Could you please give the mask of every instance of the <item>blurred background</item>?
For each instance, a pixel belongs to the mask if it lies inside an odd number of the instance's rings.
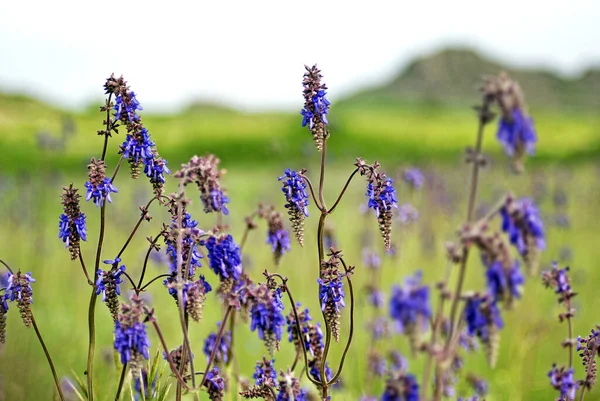
[[[465,147],[474,145],[477,122],[471,107],[479,102],[482,76],[506,71],[521,84],[538,133],[537,153],[527,161],[527,173],[514,175],[495,137],[496,122],[485,131],[484,152],[491,162],[482,177],[480,214],[508,191],[537,200],[547,227],[548,247],[541,259],[546,269],[552,261],[571,266],[578,310],[574,333],[584,336],[598,322],[596,284],[600,278],[595,218],[600,210],[600,50],[596,25],[600,12],[600,2],[506,1],[496,5],[467,0],[448,2],[293,2],[259,1],[150,3],[142,1],[89,3],[62,0],[51,2],[13,2],[4,5],[0,18],[0,190],[0,258],[36,277],[34,312],[62,377],[83,376],[87,343],[87,303],[90,288],[57,237],[61,187],[72,182],[82,189],[90,158],[101,154],[103,83],[112,72],[125,77],[144,109],[141,115],[160,152],[173,171],[193,155],[216,154],[228,172],[223,180],[232,201],[227,221],[237,239],[243,234],[244,218],[261,201],[284,209],[278,178],[285,168],[318,170],[319,157],[309,131],[301,126],[303,65],[317,63],[328,86],[330,132],[327,196],[334,198],[350,172],[356,157],[379,161],[397,182],[400,204],[410,203],[418,212],[418,218],[394,223],[395,256],[384,256],[374,216],[363,216],[364,184],[354,183],[344,204],[331,219],[338,243],[351,263],[361,266],[365,248],[383,256],[384,283],[398,283],[419,268],[429,285],[439,280],[445,269],[444,242],[452,238],[465,217],[468,166],[463,163]],[[556,396],[546,376],[553,362],[563,363],[567,353],[559,346],[567,331],[557,320],[559,309],[552,291],[544,289],[538,276],[526,282],[523,299],[505,317],[500,361],[495,369],[488,368],[482,354],[468,356],[466,369],[490,380],[490,400],[546,400]],[[9,313],[7,342],[0,351],[0,400],[44,400],[53,398],[51,376],[34,333],[23,327],[16,313]],[[304,278],[314,270],[315,249],[295,245],[278,268],[274,267],[262,228],[249,236],[244,265],[257,281],[263,268],[276,269],[289,277],[297,298],[309,307],[318,308],[316,283]],[[138,205],[145,204],[152,193],[145,180],[134,181],[122,174],[108,214],[110,232],[102,259],[112,259],[138,218]],[[369,335],[364,327],[372,313],[365,301],[360,303],[359,329],[338,399],[359,399],[365,392],[363,381]],[[99,305],[98,380],[108,384],[100,399],[113,399],[117,372],[112,361],[112,321],[104,305]],[[167,215],[155,209],[155,219],[140,230],[139,237],[126,252],[124,261],[132,275],[139,274],[148,235],[155,235]],[[155,286],[150,299],[174,349],[178,341],[174,304],[160,284]],[[246,326],[237,328],[246,343],[239,342],[242,372],[248,376],[265,349]],[[190,332],[200,360],[202,343],[221,314],[214,297],[209,300],[205,321]],[[93,205],[85,204],[89,242],[82,246],[85,258],[94,257],[99,217]],[[423,170],[426,182],[420,190],[411,190],[401,179],[406,168],[413,166]],[[478,260],[471,260],[467,288],[479,289],[484,286],[483,269]],[[110,140],[107,161],[109,171],[116,163],[124,132]],[[205,230],[215,223],[195,199],[191,212]],[[384,345],[408,353],[406,339],[395,335]],[[307,221],[307,244],[314,244],[315,219]],[[422,357],[412,360],[411,372],[422,375]],[[364,287],[368,275],[358,268],[357,287]],[[283,346],[282,362],[294,358]],[[383,380],[372,389],[377,396],[383,390]],[[156,264],[156,275],[167,268]],[[468,394],[467,388],[459,387],[458,394]]]

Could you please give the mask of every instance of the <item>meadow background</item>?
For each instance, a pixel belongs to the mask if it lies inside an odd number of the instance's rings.
[[[357,265],[355,284],[358,290],[357,333],[342,376],[343,386],[332,398],[357,401],[362,394],[370,339],[365,324],[373,315],[363,296],[367,276],[361,257],[364,248],[373,248],[383,255],[383,282],[387,291],[418,269],[423,271],[425,282],[433,285],[442,275],[446,266],[444,242],[452,239],[465,216],[468,166],[463,163],[465,147],[474,145],[476,118],[469,106],[478,103],[477,77],[506,68],[467,52],[448,51],[414,63],[388,85],[333,103],[330,115],[332,137],[328,143],[327,200],[337,195],[358,156],[378,160],[396,181],[400,203],[411,203],[420,213],[417,221],[409,225],[394,222],[393,241],[399,252],[394,256],[384,256],[375,218],[361,212],[366,185],[357,179],[345,199],[331,219],[339,245],[350,264]],[[102,127],[101,100],[78,112],[66,111],[26,96],[4,93],[0,98],[0,257],[15,268],[33,272],[34,313],[61,376],[83,375],[87,346],[87,310],[90,290],[77,263],[71,261],[57,236],[61,186],[72,183],[83,189],[90,157],[100,155],[102,140],[95,132]],[[483,149],[491,163],[482,173],[479,214],[508,191],[535,199],[540,205],[547,229],[548,248],[542,255],[542,268],[548,268],[553,260],[571,267],[577,315],[574,321],[574,335],[585,335],[599,322],[597,288],[600,277],[597,217],[600,212],[600,116],[595,93],[598,73],[583,76],[590,82],[568,82],[541,72],[509,69],[523,85],[539,138],[536,155],[528,161],[526,174],[514,175],[495,138],[495,123],[487,127]],[[245,218],[259,202],[275,204],[282,211],[284,201],[277,178],[285,168],[305,168],[316,175],[319,157],[308,131],[300,127],[301,115],[288,113],[246,113],[200,101],[175,114],[143,114],[144,123],[173,171],[195,154],[215,153],[227,170],[223,182],[231,199],[230,214],[226,219],[235,238],[241,238]],[[548,400],[556,397],[546,375],[554,362],[562,363],[568,354],[559,345],[566,336],[566,326],[558,322],[559,307],[552,291],[543,288],[540,277],[528,277],[523,298],[506,314],[500,356],[496,369],[488,368],[482,351],[466,357],[465,372],[474,372],[490,380],[490,400]],[[0,349],[0,400],[45,400],[53,398],[53,386],[45,358],[32,330],[25,329],[14,310],[10,310],[6,344]],[[244,266],[257,281],[265,268],[288,276],[295,299],[317,311],[316,218],[307,219],[305,248],[294,243],[277,268],[265,243],[265,226],[252,232],[244,250]],[[114,185],[120,190],[107,210],[108,232],[102,259],[112,259],[137,221],[139,207],[152,195],[145,178],[133,182],[123,169]],[[113,325],[106,306],[98,304],[97,369],[99,400],[113,400],[119,371],[114,366],[112,348]],[[159,283],[150,287],[149,298],[172,349],[180,342],[174,301]],[[151,223],[144,223],[122,259],[131,275],[138,278],[147,242],[144,237],[156,234],[167,215],[155,207]],[[237,327],[236,353],[242,373],[248,378],[265,351],[263,345],[247,326]],[[203,361],[202,344],[220,318],[221,310],[211,293],[201,324],[192,324],[190,334],[197,361]],[[88,242],[82,245],[85,260],[91,261],[96,247],[99,213],[92,204],[82,206],[88,222]],[[424,189],[412,192],[400,179],[404,167],[415,166],[426,172]],[[482,289],[485,272],[477,257],[470,259],[466,289]],[[203,214],[199,199],[192,193],[191,213],[205,230],[214,226],[213,216]],[[408,353],[407,338],[396,335],[386,342],[386,348]],[[109,172],[118,159],[117,150],[124,133],[109,140]],[[293,350],[285,342],[278,357],[280,370],[293,360]],[[424,355],[411,359],[410,372],[422,376]],[[166,265],[154,264],[151,271],[157,275],[166,271]],[[337,361],[342,349],[334,345],[332,361]],[[594,390],[586,399],[600,399],[600,391]],[[382,394],[383,382],[376,383],[374,394]],[[41,146],[40,136],[55,138]],[[158,339],[152,335],[152,349],[157,350]],[[64,128],[65,117],[74,128]],[[458,394],[471,394],[463,386]],[[98,77],[98,94],[101,90],[102,77]],[[208,280],[214,276],[204,267]]]

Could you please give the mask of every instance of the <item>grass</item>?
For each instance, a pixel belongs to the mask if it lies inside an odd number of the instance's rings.
[[[72,263],[56,236],[57,217],[60,213],[59,184],[84,180],[83,172],[68,174],[5,176],[2,181],[3,203],[0,213],[2,219],[0,255],[13,266],[32,273],[36,279],[34,312],[61,375],[82,374],[85,368],[87,302],[90,290],[77,263]],[[600,190],[597,172],[591,165],[571,170],[548,168],[517,177],[498,170],[484,172],[484,188],[480,200],[490,205],[499,193],[512,188],[518,194],[538,193],[548,228],[548,249],[541,258],[545,266],[557,258],[563,245],[570,247],[573,253],[572,268],[578,313],[575,323],[575,333],[584,335],[597,321],[595,306],[595,284],[600,277],[594,263],[600,256],[600,250],[592,245],[596,227],[592,217],[600,211],[596,201]],[[482,352],[466,356],[466,372],[476,372],[491,380],[491,395],[487,400],[543,400],[554,396],[545,375],[554,361],[565,361],[567,352],[558,346],[566,335],[566,327],[557,322],[558,306],[552,291],[543,289],[539,278],[529,278],[523,298],[513,310],[505,314],[506,328],[502,333],[501,355],[496,369],[487,368]],[[436,188],[413,194],[400,187],[401,202],[410,201],[420,210],[420,219],[414,226],[395,226],[394,241],[400,249],[396,259],[385,258],[383,269],[386,291],[417,269],[423,269],[425,281],[432,284],[438,280],[446,265],[443,247],[444,240],[450,240],[463,215],[466,185],[463,166],[454,170],[436,171]],[[11,310],[8,323],[8,338],[0,368],[7,399],[37,400],[50,398],[53,388],[48,368],[33,333],[23,327],[16,312]],[[294,247],[278,269],[274,266],[264,241],[264,226],[252,233],[245,250],[245,266],[257,281],[263,269],[275,270],[289,277],[294,297],[316,312],[316,273],[314,248],[316,221],[313,216],[307,221],[306,248]],[[361,216],[358,212],[364,189],[362,183],[352,185],[349,196],[332,217],[339,243],[348,261],[358,266],[355,281],[360,295],[367,281],[367,272],[362,268],[361,255],[365,239],[382,250],[373,215]],[[276,178],[280,170],[268,168],[250,170],[233,165],[225,178],[232,200],[229,222],[234,236],[240,239],[244,217],[258,201],[281,205]],[[116,182],[119,191],[108,211],[109,230],[103,260],[114,256],[138,217],[135,205],[144,203],[150,194],[144,179],[134,183],[123,173]],[[372,312],[359,296],[357,315],[357,333],[343,376],[345,386],[338,399],[358,399],[362,392],[369,337],[364,327]],[[107,307],[98,305],[98,379],[101,400],[113,399],[117,379],[111,350],[112,326]],[[174,302],[159,284],[151,288],[151,302],[171,348],[180,343]],[[154,221],[143,225],[138,236],[123,258],[129,273],[138,278],[147,235],[156,235],[165,215],[161,210],[153,209]],[[255,335],[243,326],[237,329],[237,349],[243,374],[250,376],[255,362],[266,351]],[[205,336],[214,329],[221,313],[214,296],[209,296],[203,323],[192,326],[191,336],[198,363],[204,360],[201,350]],[[568,230],[559,228],[553,223],[552,193],[564,189],[575,203],[567,208],[573,226]],[[98,211],[86,204],[89,238],[83,249],[85,259],[93,261],[98,223]],[[475,257],[469,267],[467,289],[482,289],[484,271]],[[326,195],[330,200],[341,187],[346,168],[334,167]],[[195,202],[190,211],[205,229],[214,225],[213,216],[203,215],[196,195],[191,195]],[[405,337],[393,336],[384,347],[409,353]],[[282,370],[294,358],[287,344],[283,344],[281,353],[276,356]],[[421,356],[412,360],[410,371],[420,376],[424,360]],[[341,345],[334,346],[332,362],[339,360]],[[214,284],[215,276],[205,269],[206,277]],[[159,275],[166,267],[153,267],[152,272]],[[343,339],[347,332],[348,319],[344,318]],[[442,178],[447,194],[440,196]],[[153,352],[159,342],[152,335]],[[377,394],[383,390],[380,382],[375,387]]]
[[[43,152],[36,147],[35,133],[45,129],[58,136],[61,112],[25,98],[0,97],[0,145],[4,151],[0,163],[0,221],[0,257],[15,267],[34,274],[34,313],[61,376],[84,375],[87,346],[87,305],[90,290],[77,263],[71,263],[57,236],[60,186],[72,182],[81,189],[86,179],[85,166],[92,155],[98,155],[101,141],[96,135],[102,115],[89,111],[74,115],[78,131],[63,152]],[[330,159],[333,167],[327,174],[327,200],[336,197],[356,156],[381,160],[390,172],[414,162],[430,172],[427,189],[413,194],[400,185],[400,201],[413,203],[421,214],[418,222],[410,226],[395,225],[393,238],[400,251],[396,258],[384,258],[383,275],[386,293],[416,269],[423,270],[425,282],[433,285],[440,278],[446,266],[444,242],[452,239],[464,216],[467,186],[466,167],[459,162],[465,146],[473,142],[474,120],[466,110],[407,107],[396,110],[382,104],[377,108],[343,106],[331,115]],[[529,173],[518,177],[510,174],[489,129],[483,148],[496,161],[484,172],[480,202],[489,205],[509,189],[521,196],[535,196],[540,202],[548,229],[548,250],[541,256],[544,267],[570,249],[576,308],[575,333],[585,335],[597,321],[595,290],[600,274],[596,266],[600,251],[595,242],[600,182],[596,163],[599,142],[598,115],[557,114],[534,111],[540,136],[537,156],[529,162]],[[280,211],[283,202],[276,177],[287,167],[309,167],[309,173],[317,173],[316,156],[308,131],[300,128],[298,116],[281,114],[248,114],[199,110],[174,115],[150,115],[142,117],[173,170],[193,154],[217,153],[228,173],[223,179],[232,200],[228,222],[235,238],[241,238],[245,217],[259,201],[278,205]],[[490,400],[546,400],[556,396],[545,377],[553,362],[565,362],[567,353],[559,346],[567,333],[556,317],[560,310],[552,291],[544,289],[539,278],[533,277],[526,282],[523,299],[505,317],[500,357],[496,369],[488,368],[482,352],[466,356],[465,372],[474,372],[490,380]],[[345,387],[333,399],[357,399],[363,394],[367,351],[370,340],[365,325],[372,315],[362,292],[368,278],[360,257],[366,241],[381,250],[375,218],[358,213],[366,191],[363,183],[353,183],[347,197],[330,220],[336,230],[338,243],[349,263],[357,265],[355,284],[360,295],[357,307],[357,333],[342,377]],[[33,332],[24,328],[14,307],[9,314],[7,343],[1,350],[0,374],[6,399],[33,400],[50,399],[53,391],[48,367]],[[289,277],[294,297],[317,312],[316,222],[314,208],[307,224],[305,249],[295,245],[277,269],[264,242],[265,227],[252,232],[244,252],[244,265],[257,281],[266,267]],[[145,204],[151,193],[145,178],[132,183],[123,169],[115,184],[119,190],[108,210],[109,231],[102,258],[112,260],[138,218],[137,205]],[[97,373],[99,400],[113,400],[118,376],[111,347],[113,326],[106,306],[98,305]],[[150,288],[151,303],[172,349],[181,343],[174,302],[159,283]],[[143,224],[139,234],[123,256],[128,272],[137,279],[147,242],[144,237],[156,234],[167,215],[155,207],[152,222]],[[255,362],[262,357],[265,348],[247,326],[239,326],[236,333],[241,373],[251,376]],[[192,326],[191,339],[199,366],[204,362],[203,339],[215,328],[222,311],[212,293],[207,302],[204,322]],[[91,204],[85,204],[89,235],[82,252],[90,265],[96,249],[99,213]],[[568,193],[571,229],[562,228],[553,223],[557,211],[551,199],[558,189]],[[470,261],[466,289],[483,289],[483,269],[475,256]],[[204,215],[194,190],[192,214],[206,230],[215,224],[213,216]],[[394,335],[382,348],[409,353],[406,338]],[[282,344],[282,352],[277,355],[278,369],[284,369],[294,359],[288,344]],[[410,372],[422,377],[423,355],[411,359]],[[115,166],[118,138],[112,141],[109,167]],[[336,367],[343,347],[335,345],[332,354],[332,369]],[[348,319],[344,312],[342,338],[347,335]],[[156,275],[165,271],[165,266],[154,266],[152,272]],[[216,277],[204,267],[204,273],[213,284]],[[374,385],[375,394],[381,394],[383,382]],[[159,341],[152,334],[152,355]],[[586,399],[596,399],[600,393],[595,390]]]

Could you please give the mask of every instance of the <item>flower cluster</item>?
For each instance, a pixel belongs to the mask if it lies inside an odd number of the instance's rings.
[[[121,293],[120,289],[120,285],[123,281],[121,275],[126,271],[126,266],[124,265],[117,267],[121,260],[118,256],[115,260],[105,260],[104,263],[113,266],[111,270],[107,271],[103,271],[102,269],[98,269],[95,287],[96,285],[96,294],[98,295],[102,294],[102,301],[106,303],[111,313],[114,322],[118,321],[119,305],[119,301],[118,297]]]
[[[576,349],[582,360],[582,365],[584,366],[586,373],[586,379],[580,382],[582,386],[589,390],[595,385],[597,373],[596,357],[600,357],[600,326],[597,326],[596,329],[592,329],[590,334],[583,339],[580,335],[577,339],[577,347]]]
[[[286,322],[282,313],[284,306],[281,300],[281,294],[279,289],[272,291],[266,284],[260,284],[252,289],[252,294],[247,295],[251,298],[250,318],[251,320],[250,327],[251,331],[258,331],[259,338],[264,341],[268,351],[272,355],[275,350],[279,348],[279,341],[281,340],[283,328]]]
[[[303,95],[305,100],[304,107],[300,113],[303,117],[302,124],[303,127],[308,126],[312,134],[318,150],[321,151],[325,140],[329,134],[326,128],[328,123],[327,116],[330,107],[330,103],[326,96],[327,85],[321,83],[322,75],[316,65],[310,67],[305,65],[306,72],[303,79]]]
[[[194,281],[190,280],[185,281],[182,286],[182,300],[185,310],[192,319],[196,322],[202,321],[204,307],[204,303],[206,299],[206,294],[212,291],[212,287],[205,279],[203,275],[200,275],[198,280]],[[174,272],[164,280],[163,283],[168,289],[169,294],[178,302],[177,281],[176,272]]]
[[[286,373],[282,372],[280,374],[281,378],[279,382],[279,390],[275,401],[308,401],[308,396],[307,392],[300,387],[300,381],[292,375],[294,374],[288,370]]]
[[[218,364],[228,363],[230,350],[231,347],[232,335],[231,331],[225,331],[222,335],[217,345],[217,333],[212,333],[205,339],[203,351],[206,356],[208,361],[214,349],[216,348],[216,351],[214,361],[217,365]],[[218,323],[217,327],[217,331],[219,331],[220,326]]]
[[[381,401],[419,401],[419,386],[415,377],[411,374],[402,374],[400,375],[392,375],[388,380],[386,384],[385,390],[381,398]]]
[[[386,251],[390,251],[391,247],[392,212],[394,208],[398,208],[397,201],[396,192],[391,179],[387,177],[386,173],[378,171],[379,163],[375,162],[372,166],[366,163],[359,157],[355,165],[362,176],[366,176],[368,182],[367,187],[368,207],[375,211],[378,221],[380,231],[384,241]]]
[[[521,294],[521,287],[524,282],[524,277],[521,271],[519,262],[515,260],[513,266],[507,269],[499,262],[494,262],[487,268],[486,275],[488,290],[494,299],[500,301],[505,299],[520,298]]]
[[[30,327],[32,323],[32,316],[31,305],[33,302],[31,283],[37,281],[31,277],[31,273],[24,274],[19,271],[15,274],[9,273],[7,277],[7,285],[2,304],[3,319],[5,319],[6,312],[8,309],[7,301],[12,302],[16,302],[21,315],[21,317],[26,327]]]
[[[511,242],[517,249],[522,256],[526,264],[530,271],[535,272],[539,261],[539,251],[544,250],[546,246],[544,225],[537,208],[531,199],[525,198],[514,200],[512,196],[507,196],[505,204],[501,209],[502,223],[502,230],[507,233]]]
[[[525,154],[534,154],[534,148],[537,138],[532,118],[528,116],[524,100],[524,96],[518,83],[508,77],[504,72],[497,76],[487,77],[482,90],[485,96],[498,104],[501,111],[501,116],[497,134],[497,138],[504,148],[507,155],[514,159],[514,166],[517,171],[522,171]]]
[[[226,386],[225,380],[220,376],[218,368],[214,367],[212,370],[206,373],[205,383],[204,384],[207,389],[210,401],[220,401],[223,399]]]
[[[89,180],[84,184],[87,190],[86,197],[86,201],[92,200],[97,207],[102,207],[105,201],[112,202],[110,195],[111,191],[113,193],[119,192],[112,184],[112,180],[108,177],[106,177],[106,169],[104,161],[93,158],[92,157],[91,162],[88,166],[88,176]]]
[[[571,368],[568,369],[564,366],[559,369],[555,364],[552,369],[548,372],[548,376],[550,379],[551,384],[560,394],[559,400],[564,401],[574,401],[579,384],[574,378],[574,370]]]
[[[282,215],[274,209],[274,205],[269,208],[259,205],[258,214],[259,216],[267,221],[268,226],[266,243],[271,246],[271,250],[273,254],[275,263],[278,265],[283,254],[291,250],[291,245],[288,231],[284,228]]]
[[[143,110],[136,96],[135,92],[131,91],[123,77],[117,78],[112,75],[107,80],[105,84],[106,93],[115,95],[115,103],[113,107],[115,124],[114,131],[118,127],[115,123],[120,122],[125,125],[127,132],[126,138],[120,147],[119,153],[128,160],[133,178],[138,178],[142,164],[144,173],[149,179],[157,196],[161,196],[164,190],[165,174],[170,174],[166,160],[159,156],[156,146],[137,111]]]
[[[288,213],[293,230],[300,245],[303,246],[304,222],[305,217],[308,217],[308,207],[309,201],[306,189],[307,184],[306,184],[301,176],[302,172],[296,172],[286,168],[284,175],[278,178],[279,181],[284,181],[283,183],[282,192],[285,194],[286,200],[285,208],[288,209]]]
[[[329,259],[321,262],[320,278],[317,279],[319,286],[319,299],[324,316],[331,328],[332,334],[335,340],[339,342],[340,332],[340,325],[341,309],[345,307],[343,283],[343,279],[346,275],[339,272],[340,257],[341,257],[340,251],[332,251]]]
[[[277,375],[274,365],[274,359],[269,360],[264,356],[262,361],[257,362],[253,376],[255,380],[255,384],[259,386],[264,384],[273,387],[276,385]]]
[[[60,215],[59,228],[59,237],[65,244],[69,251],[71,256],[71,260],[78,259],[80,252],[80,240],[86,241],[86,215],[80,211],[79,200],[81,196],[76,192],[78,191],[72,184],[68,187],[63,187],[63,191],[61,196],[64,213]]]
[[[489,363],[492,367],[496,363],[499,344],[499,331],[504,325],[496,300],[489,295],[483,296],[476,294],[467,299],[465,307],[465,318],[467,325],[467,331],[470,336],[477,336],[481,341],[485,348]]]
[[[235,282],[239,280],[242,273],[242,264],[240,248],[235,242],[231,235],[222,235],[218,237],[212,236],[206,241],[205,245],[208,252],[209,266],[219,277],[222,282],[227,281],[231,281]]]
[[[417,338],[421,331],[426,327],[428,319],[431,317],[430,294],[428,287],[421,284],[422,276],[422,272],[418,271],[413,276],[406,277],[404,287],[394,286],[392,290],[392,294],[389,303],[389,312],[391,317],[396,323],[398,330],[408,335],[411,342],[412,348],[416,347]]]
[[[202,234],[201,230],[197,228],[198,222],[192,219],[191,215],[183,210],[182,213],[181,228],[178,227],[178,217],[176,211],[172,217],[172,222],[170,226],[170,230],[164,232],[165,244],[167,245],[166,252],[171,259],[170,268],[171,273],[177,273],[177,242],[180,229],[182,230],[181,237],[182,244],[181,253],[183,267],[189,265],[188,277],[193,277],[197,268],[202,267],[201,262],[202,256],[198,248],[198,237]]]
[[[144,317],[143,302],[135,293],[131,298],[129,305],[125,304],[121,304],[121,311],[115,324],[114,348],[120,355],[120,359],[122,364],[128,363],[134,379],[141,377],[142,364],[143,360],[149,358],[149,353],[148,351],[150,344],[143,317]]]
[[[229,213],[227,205],[230,201],[221,186],[221,178],[226,170],[219,170],[220,159],[211,154],[203,157],[193,156],[188,163],[183,165],[181,169],[174,175],[185,185],[195,182],[200,192],[200,197],[206,213],[218,212],[226,215]]]

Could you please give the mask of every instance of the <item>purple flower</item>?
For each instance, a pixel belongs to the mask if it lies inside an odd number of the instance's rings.
[[[5,301],[13,302],[15,301],[19,302],[24,300],[24,297],[28,297],[28,303],[33,303],[31,283],[37,281],[31,277],[31,272],[24,274],[19,272],[16,274],[8,273],[7,276],[8,285],[5,292],[4,297]],[[8,305],[4,302],[5,309],[8,310]]]
[[[539,250],[544,250],[546,246],[544,225],[537,208],[531,199],[525,198],[515,201],[513,201],[509,198],[506,205],[501,209],[502,225],[502,230],[508,234],[510,241],[517,249],[521,255],[526,256],[529,251],[528,246],[533,245]]]
[[[467,324],[467,328],[468,334],[472,336],[475,335],[485,342],[489,340],[490,330],[494,327],[499,329],[503,327],[503,321],[498,308],[496,301],[488,297],[484,297],[477,295],[467,299],[465,310],[465,317]]]
[[[567,369],[564,366],[559,369],[555,364],[548,374],[552,387],[560,392],[560,401],[571,401],[575,399],[576,394],[579,384],[574,378],[574,370],[571,368]]]
[[[513,297],[520,298],[521,293],[520,291],[521,287],[524,282],[524,277],[521,271],[519,262],[515,260],[513,266],[507,270],[506,270],[499,261],[494,262],[487,268],[486,275],[488,289],[496,301]]]
[[[280,341],[282,336],[282,330],[286,322],[282,312],[284,308],[281,299],[280,291],[270,291],[262,291],[253,304],[250,311],[251,323],[251,331],[258,331],[259,338],[267,343],[267,347],[274,346],[276,342]]]
[[[142,162],[145,164],[151,162],[154,156],[152,150],[155,146],[155,144],[152,140],[148,131],[145,127],[142,127],[136,138],[130,134],[127,134],[125,140],[121,146],[121,150],[123,157],[136,164]]]
[[[218,401],[222,400],[225,387],[225,380],[219,376],[219,370],[217,367],[213,367],[213,369],[206,373],[205,387],[207,387],[208,394],[211,401]]]
[[[234,241],[231,235],[223,235],[219,237],[210,237],[206,242],[206,247],[208,251],[209,266],[219,277],[221,281],[232,279],[235,281],[239,280],[242,270],[240,248]]]
[[[409,326],[419,323],[426,324],[426,320],[431,316],[431,312],[429,296],[429,287],[421,285],[422,272],[418,271],[411,277],[406,278],[404,288],[398,286],[394,286],[389,304],[390,310],[390,315],[396,322],[398,328],[402,333]]]
[[[182,247],[181,252],[183,265],[188,264],[188,258],[189,260],[189,276],[193,277],[196,269],[202,266],[200,260],[202,257],[197,245],[196,238],[203,232],[197,228],[198,222],[192,219],[190,213],[185,213],[182,217],[182,228],[185,229],[182,238]],[[167,246],[166,253],[171,258],[170,271],[172,273],[177,271],[177,236],[166,236],[165,242]],[[171,226],[171,231],[176,233],[177,225],[177,217],[174,217]]]
[[[229,359],[229,352],[231,345],[231,331],[227,331],[221,336],[218,346],[216,342],[217,338],[217,333],[211,333],[207,338],[204,343],[204,347],[203,351],[206,356],[208,361],[213,350],[217,348],[214,361],[218,364],[221,363],[228,363]],[[217,331],[219,328],[221,324],[217,324]]]
[[[497,134],[497,138],[504,148],[506,154],[511,157],[518,153],[520,148],[524,149],[528,154],[533,154],[535,150],[534,146],[537,141],[537,138],[532,118],[524,115],[523,111],[519,108],[513,108],[510,120],[503,116],[500,120]]]
[[[87,190],[86,197],[86,201],[93,200],[94,204],[98,207],[100,207],[104,205],[105,200],[111,203],[112,201],[110,196],[110,192],[115,193],[119,191],[112,185],[112,181],[109,177],[105,177],[101,183],[95,184],[88,182],[84,184]]]
[[[114,348],[120,355],[121,363],[125,364],[132,360],[138,362],[141,357],[148,359],[149,355],[148,351],[150,344],[143,318],[142,301],[134,295],[131,300],[131,305],[122,305],[122,312],[115,324],[115,333]]]
[[[267,244],[270,244],[273,253],[279,252],[282,256],[285,252],[289,252],[291,249],[291,245],[288,231],[284,229],[281,229],[274,232],[268,231],[267,236]]]
[[[86,221],[85,214],[82,213],[71,222],[68,216],[64,213],[60,215],[59,230],[59,238],[64,242],[66,247],[69,247],[72,238],[77,238],[86,241],[86,236],[87,232],[86,227]]]
[[[363,262],[365,266],[366,267],[370,269],[377,269],[381,267],[381,258],[377,252],[373,250],[368,248],[364,248],[362,252],[362,256]]]
[[[381,398],[381,401],[419,401],[419,386],[415,378],[411,373],[403,376],[390,378],[386,384],[385,390]]]
[[[308,126],[312,130],[314,126],[315,115],[319,117],[324,124],[328,124],[327,117],[330,105],[329,101],[326,97],[326,91],[321,88],[312,98],[312,104],[308,104],[304,107],[300,113],[303,116],[302,127]]]
[[[385,295],[382,291],[372,288],[369,291],[369,302],[373,307],[378,308],[376,309],[382,308],[385,303]]]
[[[282,191],[285,195],[287,203],[284,206],[292,211],[296,210],[302,212],[304,216],[308,217],[308,206],[309,202],[308,195],[306,191],[306,184],[298,172],[286,169],[284,175],[278,178],[279,181],[284,181]]]
[[[264,384],[271,386],[275,386],[277,379],[277,373],[274,364],[275,360],[273,359],[269,360],[264,357],[262,363],[261,361],[257,362],[253,376],[255,380],[255,385],[260,386]]]
[[[321,382],[320,367],[320,363],[315,363],[320,361],[316,359],[312,361],[314,362],[310,368],[309,373],[313,378],[314,379],[320,382]],[[330,381],[332,377],[332,373],[327,362],[326,361],[325,370],[325,374],[328,382],[329,381]]]
[[[104,271],[99,268],[96,281],[96,294],[98,295],[102,294],[102,301],[106,303],[107,293],[110,296],[111,291],[114,291],[117,296],[121,294],[120,285],[123,281],[121,276],[126,270],[126,265],[121,265],[120,267],[109,271]],[[111,262],[107,264],[113,264],[112,261],[104,261],[104,263]],[[120,262],[120,258],[117,258],[115,262],[118,263]]]
[[[414,189],[420,189],[423,185],[424,181],[424,177],[421,171],[417,168],[407,168],[404,173],[403,179],[408,185]]]
[[[124,99],[120,94],[116,96],[114,108],[115,112],[115,120],[121,120],[121,114],[125,111],[130,122],[133,121],[138,121],[139,117],[136,112],[136,110],[144,110],[136,98],[135,92],[132,91],[128,93],[128,97]]]
[[[377,215],[377,216],[386,211],[390,211],[394,208],[397,208],[396,190],[393,186],[391,179],[388,178],[377,185],[376,189],[371,182],[369,183],[367,189],[368,207],[374,209]]]
[[[321,309],[324,310],[329,307],[332,310],[339,312],[345,306],[343,285],[342,276],[338,274],[337,276],[332,276],[325,280],[318,278],[317,280],[320,286],[320,293],[319,297],[321,304]]]

